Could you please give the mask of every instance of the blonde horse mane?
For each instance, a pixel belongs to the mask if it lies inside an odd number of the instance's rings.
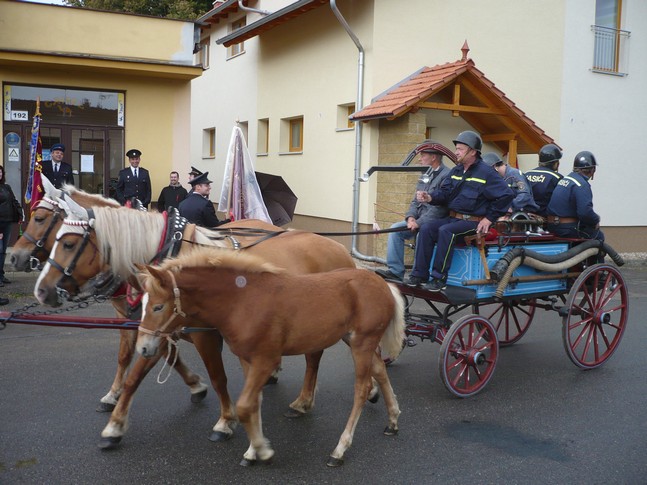
[[[283,273],[286,271],[257,256],[243,252],[227,250],[211,247],[200,247],[187,254],[173,259],[166,260],[160,265],[157,268],[163,271],[165,270],[177,273],[186,268],[207,267],[215,267],[238,270],[246,272],[259,273],[267,272],[277,274]]]
[[[106,207],[120,207],[120,205],[117,201],[105,197],[99,194],[94,194],[83,191],[69,184],[63,184],[62,190],[72,198],[75,202],[84,207],[91,207],[95,206]]]

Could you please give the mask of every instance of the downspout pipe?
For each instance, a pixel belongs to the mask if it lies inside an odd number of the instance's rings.
[[[336,17],[349,36],[355,44],[358,50],[358,74],[357,89],[356,110],[360,111],[363,107],[364,64],[364,49],[359,40],[339,10],[336,4],[336,0],[330,0],[330,7]],[[353,192],[352,225],[352,233],[358,232],[359,204],[359,190],[361,159],[362,137],[362,122],[355,122],[355,154],[354,169]],[[357,248],[357,235],[353,235],[351,241],[351,255],[357,258],[369,261],[384,262],[381,258],[361,254]]]
[[[272,12],[267,11],[244,6],[243,4],[243,0],[238,0],[238,5],[241,10],[249,12],[258,13],[264,16],[270,15]]]

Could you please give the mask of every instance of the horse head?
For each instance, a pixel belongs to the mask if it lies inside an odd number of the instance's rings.
[[[10,261],[16,271],[29,271],[40,268],[42,263],[45,262],[55,242],[55,237],[65,215],[58,202],[63,193],[61,190],[55,188],[44,174],[42,180],[45,191],[44,196],[32,210],[31,217],[27,226],[22,235],[16,242],[12,250]]]
[[[49,257],[38,279],[33,293],[40,303],[56,307],[62,304],[63,300],[79,294],[85,284],[92,278],[106,269],[96,242],[96,235],[92,227],[94,221],[92,217],[92,209],[87,210],[68,197],[64,197],[59,200],[60,205],[67,215],[56,234],[56,241],[53,246]]]

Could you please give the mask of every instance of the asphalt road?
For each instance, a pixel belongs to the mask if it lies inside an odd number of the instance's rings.
[[[383,402],[365,407],[343,467],[333,470],[324,464],[339,438],[352,404],[353,364],[347,348],[340,343],[325,353],[322,363],[316,407],[312,414],[299,420],[288,420],[281,415],[298,392],[305,365],[301,357],[287,357],[278,385],[266,387],[263,404],[263,427],[276,452],[272,465],[243,468],[238,464],[248,444],[242,427],[227,443],[214,444],[207,439],[219,408],[213,390],[200,404],[191,404],[187,388],[175,374],[163,386],[155,382],[160,365],[144,381],[134,400],[129,429],[119,449],[102,452],[96,445],[109,416],[95,412],[99,398],[106,393],[115,373],[118,331],[48,327],[11,324],[0,332],[0,484],[234,483],[329,484],[353,483],[534,484],[647,484],[647,390],[644,316],[647,312],[647,266],[623,268],[630,294],[630,322],[618,352],[600,369],[585,372],[571,364],[561,342],[561,320],[556,313],[538,310],[529,332],[514,346],[502,349],[495,375],[485,391],[467,400],[451,397],[438,376],[438,345],[426,341],[406,350],[388,370],[402,410],[399,435],[391,438],[381,434],[387,422]],[[0,290],[13,301],[7,308],[13,309],[33,300],[29,296],[36,276],[7,274],[15,282]],[[225,350],[231,395],[237,396],[242,384],[242,376],[236,359]],[[194,369],[205,375],[201,361],[190,344],[182,344],[183,355]],[[113,316],[110,305],[98,303],[80,314]]]

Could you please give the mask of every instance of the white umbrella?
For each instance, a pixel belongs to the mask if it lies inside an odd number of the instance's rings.
[[[226,211],[232,220],[249,219],[258,219],[271,223],[272,221],[263,200],[249,152],[241,129],[236,125],[232,132],[228,151],[219,203],[219,210]]]

